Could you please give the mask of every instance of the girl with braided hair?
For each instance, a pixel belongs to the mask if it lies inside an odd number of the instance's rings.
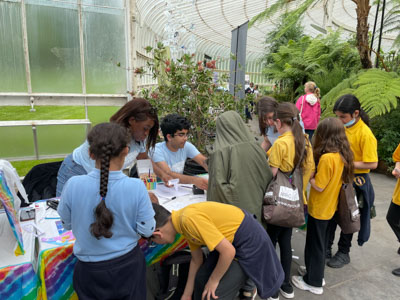
[[[73,286],[80,299],[146,299],[145,278],[145,260],[138,244],[139,236],[150,237],[155,229],[154,213],[146,188],[139,179],[130,178],[123,174],[121,170],[129,150],[128,146],[130,138],[127,129],[116,123],[103,123],[95,126],[88,135],[89,155],[95,162],[95,169],[85,175],[71,177],[64,187],[58,209],[64,228],[72,230],[76,240],[73,251],[78,260],[75,266],[73,278]]]

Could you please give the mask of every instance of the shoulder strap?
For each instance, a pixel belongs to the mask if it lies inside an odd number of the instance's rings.
[[[300,113],[300,117],[302,114],[303,107],[304,103],[304,100],[306,96],[307,95],[303,95],[302,98],[301,108]]]
[[[291,177],[292,175],[297,168],[299,167],[302,160],[303,159],[306,148],[307,145],[305,143],[305,147],[302,153],[298,163],[297,164],[293,169],[290,174]]]

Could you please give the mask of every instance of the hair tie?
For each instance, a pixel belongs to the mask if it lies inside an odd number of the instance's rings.
[[[297,117],[292,117],[292,121],[298,120],[297,119]]]
[[[314,89],[317,89],[317,85],[316,86],[315,84]]]

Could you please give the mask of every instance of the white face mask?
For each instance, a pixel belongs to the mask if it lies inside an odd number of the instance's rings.
[[[355,122],[355,118],[353,118],[353,119],[343,125],[346,127],[352,126]]]

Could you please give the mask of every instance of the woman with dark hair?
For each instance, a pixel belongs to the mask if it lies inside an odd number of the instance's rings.
[[[278,102],[274,98],[266,96],[261,98],[258,102],[258,106],[259,124],[260,134],[265,138],[261,145],[264,151],[268,151],[275,141],[280,135],[276,128],[274,124],[273,117],[276,110],[278,106]]]
[[[110,119],[111,122],[119,124],[128,129],[131,139],[129,143],[129,152],[125,159],[124,168],[131,166],[136,159],[147,159],[149,149],[154,148],[158,133],[159,123],[156,109],[152,107],[150,103],[146,100],[141,98],[135,98],[128,102],[115,113]],[[72,154],[68,155],[63,162],[58,172],[57,179],[57,187],[56,196],[60,196],[63,188],[68,179],[74,176],[87,174],[95,168],[95,161],[89,157],[89,144],[86,140],[82,145],[75,149]]]
[[[88,135],[89,155],[95,162],[95,168],[87,174],[71,178],[64,187],[58,209],[64,228],[72,231],[76,239],[73,249],[74,254],[78,260],[74,268],[73,281],[73,287],[80,299],[146,299],[146,265],[144,256],[138,244],[139,236],[150,237],[155,229],[154,212],[146,188],[139,179],[130,178],[123,174],[121,170],[124,164],[125,158],[129,151],[128,145],[131,139],[131,135],[126,128],[115,123],[103,123],[95,126]]]
[[[333,111],[345,127],[345,132],[350,144],[354,157],[354,179],[353,186],[355,189],[358,201],[362,200],[362,205],[360,205],[361,227],[358,236],[358,245],[361,246],[369,239],[370,233],[370,227],[371,209],[373,209],[374,199],[374,190],[369,177],[370,170],[376,168],[378,164],[377,145],[377,141],[370,128],[368,115],[362,110],[359,100],[354,95],[346,94],[338,99],[334,106]],[[340,268],[349,263],[351,259],[349,255],[353,234],[345,234],[341,232],[338,244],[338,252],[328,261],[327,266],[334,268]],[[330,235],[327,251],[327,258],[331,257],[331,249],[334,239],[337,224],[332,220],[329,227]]]

